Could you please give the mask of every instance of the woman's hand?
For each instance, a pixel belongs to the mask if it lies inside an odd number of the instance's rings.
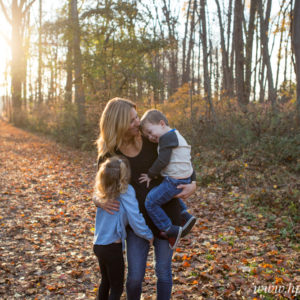
[[[181,184],[177,186],[178,189],[182,189],[181,193],[178,194],[174,197],[176,198],[180,198],[184,200],[185,200],[191,196],[196,190],[196,184],[197,183],[193,182],[189,184]]]
[[[95,205],[96,206],[101,208],[110,214],[114,214],[114,211],[118,211],[119,209],[119,201],[118,201],[114,199],[107,199],[101,198],[94,194],[92,198],[93,201]]]

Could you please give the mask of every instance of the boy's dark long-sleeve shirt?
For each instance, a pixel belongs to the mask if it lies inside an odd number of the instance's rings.
[[[149,170],[148,175],[151,179],[161,175],[164,176],[168,176],[179,179],[187,178],[192,176],[192,180],[195,180],[195,175],[191,162],[190,147],[186,141],[176,129],[172,129],[160,137],[158,147],[158,156],[157,158]]]

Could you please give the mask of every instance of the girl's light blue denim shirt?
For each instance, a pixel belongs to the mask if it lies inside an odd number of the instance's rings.
[[[101,208],[97,208],[95,225],[94,240],[94,244],[99,245],[107,245],[115,242],[121,239],[123,246],[123,250],[125,246],[126,232],[126,226],[129,224],[136,235],[140,236],[142,238],[149,240],[153,238],[153,234],[149,228],[146,224],[143,215],[140,213],[138,203],[134,189],[131,185],[128,185],[128,188],[126,192],[121,194],[118,198],[120,204],[119,211],[115,211],[114,214],[110,214]]]

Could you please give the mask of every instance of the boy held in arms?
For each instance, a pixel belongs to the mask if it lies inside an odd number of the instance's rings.
[[[180,238],[188,234],[196,222],[196,218],[187,212],[187,208],[183,201],[179,198],[181,210],[181,219],[184,220],[184,226],[179,226],[173,225],[170,219],[161,207],[164,204],[170,201],[176,195],[180,193],[181,189],[176,187],[182,184],[189,184],[195,176],[191,162],[191,147],[177,130],[169,127],[168,121],[164,114],[157,110],[153,109],[145,112],[141,120],[141,129],[144,135],[153,143],[158,143],[158,156],[147,174],[141,174],[140,178],[140,182],[146,182],[148,187],[151,179],[161,176],[164,178],[161,184],[150,191],[147,196],[145,203],[145,207],[150,217],[154,223],[161,232],[160,236],[168,239],[170,248],[175,250]]]

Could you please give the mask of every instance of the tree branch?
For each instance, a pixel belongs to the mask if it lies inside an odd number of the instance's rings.
[[[0,5],[2,9],[4,15],[9,23],[12,24],[12,20],[11,19],[8,15],[7,10],[2,1],[3,0],[0,0]]]
[[[19,7],[20,9],[21,11],[23,7],[26,2],[26,0],[21,0],[20,3]]]
[[[24,16],[30,8],[34,3],[36,0],[32,0],[25,8],[23,12],[22,13]],[[25,1],[27,0],[22,0]]]

